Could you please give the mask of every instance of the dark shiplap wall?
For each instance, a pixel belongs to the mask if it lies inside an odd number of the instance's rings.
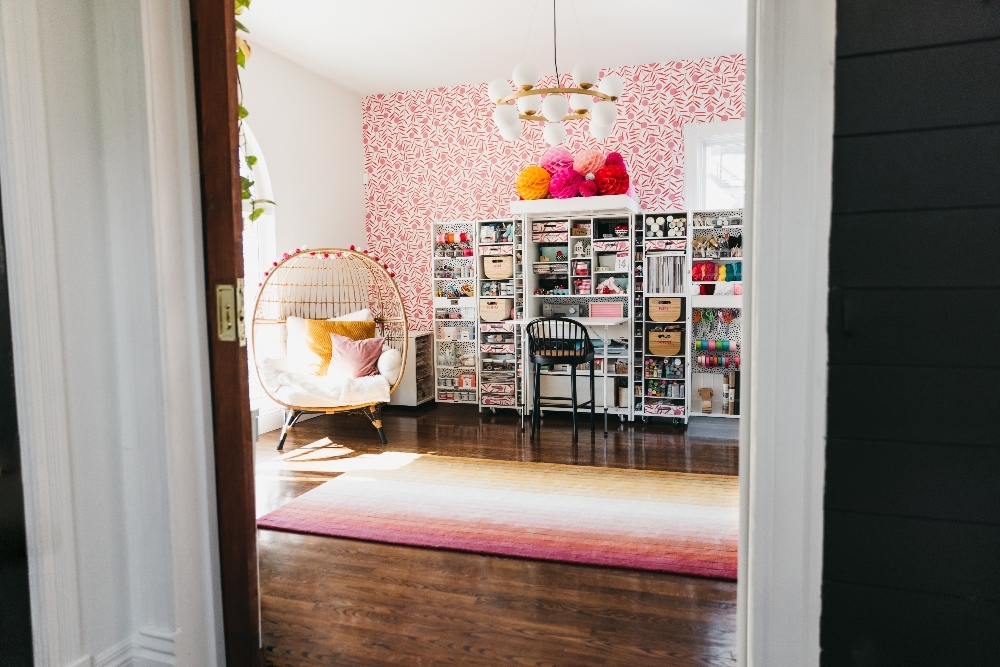
[[[1000,349],[1000,84],[1000,0],[838,0],[833,206],[830,265],[830,358],[821,647],[823,665],[1000,665]]]

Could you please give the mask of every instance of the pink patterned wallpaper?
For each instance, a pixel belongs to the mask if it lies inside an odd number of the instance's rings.
[[[490,119],[493,108],[484,84],[410,91],[366,96],[363,103],[363,128],[366,174],[366,220],[368,248],[394,268],[407,305],[411,329],[429,329],[432,312],[429,273],[430,222],[437,221],[490,219],[509,215],[509,202],[517,197],[513,183],[520,168],[537,160],[546,147],[539,127],[526,123],[525,132],[517,142],[503,142]],[[683,125],[737,119],[744,116],[745,60],[741,54],[703,59],[614,68],[626,81],[613,134],[599,143],[586,134],[586,123],[569,123],[566,145],[573,153],[589,146],[622,153],[642,206],[648,209],[683,208]]]

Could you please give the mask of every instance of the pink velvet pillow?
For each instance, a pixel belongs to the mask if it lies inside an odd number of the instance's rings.
[[[332,353],[327,375],[351,378],[356,378],[375,375],[379,373],[377,365],[384,343],[384,339],[380,337],[365,339],[356,341],[341,335],[331,333]]]

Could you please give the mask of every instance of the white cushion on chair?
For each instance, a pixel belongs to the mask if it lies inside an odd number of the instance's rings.
[[[379,372],[388,382],[390,386],[394,384],[398,378],[402,368],[402,356],[400,351],[392,348],[383,350],[378,360],[377,365]]]
[[[330,319],[336,321],[376,321],[369,307]]]

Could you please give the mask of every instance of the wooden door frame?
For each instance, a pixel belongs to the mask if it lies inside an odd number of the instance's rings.
[[[740,473],[741,503],[738,614],[739,665],[786,665],[818,666],[826,400],[826,305],[832,173],[833,81],[836,0],[749,0],[747,54],[747,242],[749,259],[746,283],[744,418],[741,422]],[[253,518],[253,453],[250,444],[245,349],[212,339],[210,344],[221,566],[227,661],[229,665],[251,665],[259,642],[257,600],[256,541]],[[214,304],[214,285],[231,284],[241,275],[241,219],[237,167],[235,28],[231,4],[209,0],[191,0],[198,102],[208,304]],[[214,308],[209,307],[210,329],[214,324]]]
[[[237,75],[234,7],[230,0],[191,0],[192,41],[196,99],[203,221],[206,302],[208,306],[212,417],[216,475],[220,570],[225,644],[227,665],[238,666],[261,664],[259,602],[253,451],[249,405],[248,362],[245,343],[220,341],[216,333],[216,286],[237,284],[243,277],[242,231],[243,225],[238,156],[239,141]]]

